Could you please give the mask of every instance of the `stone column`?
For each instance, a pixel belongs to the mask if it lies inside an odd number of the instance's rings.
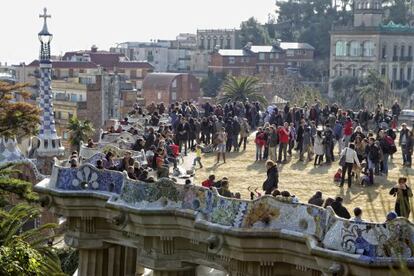
[[[190,268],[178,270],[154,270],[153,272],[153,276],[196,276],[196,267],[190,267]]]
[[[108,248],[92,249],[79,249],[79,276],[133,276],[143,274],[143,268],[138,266],[137,265],[137,250],[133,248],[116,245]]]

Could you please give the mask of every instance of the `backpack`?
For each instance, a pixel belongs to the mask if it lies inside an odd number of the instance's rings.
[[[394,154],[397,150],[397,148],[395,144],[393,139],[389,136],[385,136],[384,138],[387,144],[388,145],[387,150],[389,154]]]
[[[378,146],[374,145],[375,146],[372,146],[370,150],[369,157],[373,162],[378,162],[380,158],[380,150]]]

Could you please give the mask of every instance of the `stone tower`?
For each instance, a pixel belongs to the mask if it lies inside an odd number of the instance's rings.
[[[41,122],[41,127],[37,137],[39,140],[39,145],[36,151],[39,166],[42,173],[49,174],[51,170],[53,162],[53,158],[56,157],[63,156],[64,152],[64,148],[61,143],[60,137],[57,136],[55,125],[53,106],[53,100],[51,86],[52,65],[50,55],[50,43],[53,37],[51,33],[49,33],[47,25],[47,18],[52,17],[47,14],[47,9],[45,8],[43,14],[39,17],[44,19],[43,27],[38,36],[41,44],[39,66],[40,77],[39,82],[39,95],[40,99],[39,104],[42,111]]]
[[[353,23],[354,27],[378,27],[382,21],[383,11],[380,0],[355,0],[353,10],[354,18]]]

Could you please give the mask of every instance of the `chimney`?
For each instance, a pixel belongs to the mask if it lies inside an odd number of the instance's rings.
[[[96,53],[98,49],[99,48],[95,45],[92,45],[91,50],[91,52]]]

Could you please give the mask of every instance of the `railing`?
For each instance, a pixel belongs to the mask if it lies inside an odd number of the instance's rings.
[[[404,218],[399,218],[387,223],[356,222],[337,217],[330,208],[326,209],[312,205],[292,202],[291,198],[265,196],[253,201],[233,199],[220,196],[216,189],[210,190],[203,187],[192,185],[180,185],[169,179],[164,178],[155,183],[146,183],[129,179],[126,174],[114,171],[99,170],[90,165],[84,165],[77,169],[63,168],[55,166],[49,183],[42,184],[41,190],[57,190],[87,193],[105,193],[109,195],[109,203],[114,206],[127,206],[132,209],[145,210],[170,210],[177,214],[181,212],[190,213],[202,219],[215,226],[225,230],[230,228],[235,231],[260,232],[258,233],[277,231],[294,232],[314,237],[318,240],[323,248],[359,255],[361,261],[369,263],[378,262],[382,263],[394,260],[402,253],[405,260],[412,262],[413,258],[414,236],[413,235],[414,225]]]

